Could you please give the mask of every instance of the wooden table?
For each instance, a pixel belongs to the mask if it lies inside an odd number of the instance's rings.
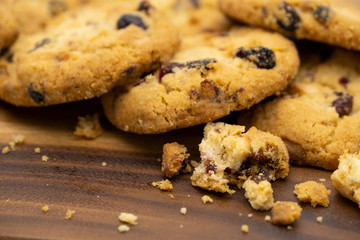
[[[43,108],[19,108],[0,102],[0,148],[6,146],[11,139],[11,134],[21,134],[26,137],[25,143],[7,154],[0,154],[0,238],[29,239],[37,238],[46,239],[241,239],[355,239],[360,239],[360,211],[357,205],[342,197],[333,189],[330,178],[331,173],[317,169],[291,167],[290,173],[286,180],[278,181],[273,184],[275,200],[284,200],[297,201],[293,193],[294,184],[308,180],[326,179],[325,185],[332,190],[329,208],[313,208],[308,204],[300,204],[303,208],[302,217],[288,230],[284,227],[274,226],[263,218],[270,213],[253,211],[245,198],[243,190],[239,190],[233,195],[209,192],[193,187],[190,182],[190,174],[182,174],[172,179],[174,200],[169,197],[169,192],[163,192],[151,186],[151,182],[164,179],[161,173],[159,159],[162,153],[162,145],[168,142],[177,141],[187,146],[193,160],[199,160],[198,146],[202,137],[203,125],[160,135],[138,135],[121,132],[110,125],[102,114],[101,121],[105,130],[102,136],[94,140],[86,140],[72,134],[77,122],[77,117],[102,111],[98,100],[82,102]],[[117,229],[120,224],[118,217],[121,212],[129,212],[138,216],[138,224],[130,227],[130,232],[120,234]],[[203,204],[201,198],[206,193],[215,201],[211,204]],[[65,220],[66,209],[76,210],[71,220]],[[241,224],[248,224],[250,229],[248,234],[241,233]],[[180,213],[180,207],[187,207],[186,216]],[[317,216],[323,216],[324,220],[322,224],[316,222]],[[44,205],[49,205],[49,210],[46,214],[41,210]],[[49,156],[48,162],[42,162],[41,155]],[[41,147],[41,154],[34,153],[35,147]],[[102,166],[102,162],[106,162],[106,166]]]

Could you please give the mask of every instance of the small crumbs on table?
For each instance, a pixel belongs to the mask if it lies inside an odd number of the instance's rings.
[[[241,216],[244,214],[240,213],[237,215]]]
[[[249,219],[250,218],[253,217],[253,214],[249,213],[251,214],[248,214]]]
[[[73,218],[72,217],[76,212],[76,211],[68,209],[67,210],[67,211],[65,215],[65,219],[69,220]]]
[[[265,221],[270,222],[271,220],[271,216],[270,215],[266,215],[264,219]]]
[[[46,213],[50,210],[49,209],[48,205],[44,205],[42,208],[42,210],[45,214]]]
[[[45,155],[42,156],[42,161],[45,162],[47,162],[49,159],[49,157]]]
[[[185,227],[181,224],[180,227],[181,228]]]
[[[321,182],[325,182],[327,180],[324,178],[320,178],[319,181]]]
[[[173,199],[175,198],[173,194],[170,193],[169,196],[172,200]]]
[[[94,139],[98,137],[103,133],[103,129],[100,124],[99,118],[99,114],[96,113],[92,115],[86,115],[85,117],[79,116],[78,118],[78,122],[74,134],[77,136],[83,137],[87,139]]]
[[[34,152],[38,154],[42,152],[41,151],[40,147],[36,147],[35,149],[34,147]]]
[[[316,220],[317,222],[317,223],[321,224],[323,221],[323,217],[322,216],[318,216]]]
[[[10,137],[12,137],[14,143],[16,144],[20,144],[24,143],[25,139],[25,136],[21,134],[14,134]]]
[[[134,225],[138,224],[137,223],[136,220],[137,222],[138,217],[135,215],[131,213],[121,212],[119,216],[119,220],[122,222],[128,223]]]
[[[13,141],[11,141],[10,140],[9,145],[12,151],[16,151],[15,145],[17,144]]]
[[[212,203],[213,201],[213,200],[210,196],[206,195],[202,196],[202,201],[204,204],[208,203]]]
[[[118,227],[118,231],[121,233],[124,233],[129,231],[130,229],[130,227],[126,225],[121,225]]]
[[[10,152],[10,148],[7,146],[5,147],[3,147],[2,150],[2,154],[6,154]]]
[[[187,212],[187,208],[183,207],[180,209],[180,213],[183,215],[185,215]]]
[[[244,233],[248,233],[249,231],[249,226],[247,224],[243,224],[241,227],[241,231]]]
[[[106,162],[102,162],[102,166],[104,167],[108,164]]]
[[[173,189],[173,186],[171,182],[167,179],[166,180],[162,180],[157,182],[152,182],[152,185],[155,187],[159,188],[161,190],[165,191],[169,191]]]
[[[288,225],[287,228],[287,230],[292,230],[293,229],[292,226]]]

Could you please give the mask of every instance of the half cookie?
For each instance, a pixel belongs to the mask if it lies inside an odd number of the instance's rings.
[[[308,165],[333,170],[337,169],[339,156],[346,152],[355,153],[360,151],[360,99],[360,70],[358,64],[360,60],[360,53],[338,49],[334,50],[328,49],[324,52],[317,51],[302,57],[302,66],[295,80],[281,97],[256,106],[245,114],[241,114],[239,123],[257,127],[261,130],[270,132],[282,138],[288,148],[291,162],[300,165]]]
[[[75,11],[70,11],[55,18],[48,24],[44,32],[33,35],[22,35],[0,61],[0,98],[17,106],[42,106],[68,102],[96,97],[107,92],[116,85],[128,84],[144,73],[152,70],[171,57],[177,49],[179,42],[177,30],[152,8],[144,8],[138,3],[126,1],[116,4],[109,4],[101,8],[97,7],[85,7]]]
[[[218,2],[222,11],[231,17],[240,21],[292,35],[300,39],[308,39],[344,47],[350,49],[360,50],[360,9],[351,5],[347,5],[343,0],[316,0],[312,1],[306,0],[289,0],[285,1],[281,0],[222,0]]]
[[[233,29],[225,34],[215,34],[207,33],[185,38],[181,49],[169,63],[163,65],[157,72],[138,80],[138,83],[128,88],[118,88],[103,97],[103,105],[107,116],[114,125],[123,130],[143,134],[161,133],[176,129],[183,128],[215,120],[228,114],[232,111],[244,109],[283,89],[296,74],[299,64],[298,53],[293,43],[276,33],[270,33],[260,29],[242,27]]]

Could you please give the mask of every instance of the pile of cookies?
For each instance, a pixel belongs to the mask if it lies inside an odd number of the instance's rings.
[[[256,209],[267,210],[273,206],[273,199],[266,196],[259,200],[261,191],[273,192],[268,181],[286,177],[289,170],[289,163],[319,167],[329,170],[336,170],[341,159],[340,168],[333,176],[335,187],[345,196],[360,204],[360,191],[359,166],[360,137],[357,133],[360,129],[360,69],[358,64],[360,56],[360,10],[339,0],[145,0],[141,1],[125,0],[104,1],[92,0],[2,0],[0,4],[0,99],[17,106],[28,107],[42,107],[100,97],[105,114],[111,123],[121,130],[141,134],[157,134],[205,123],[204,138],[200,146],[202,163],[195,169],[191,178],[193,185],[215,191],[233,193],[227,184],[235,184],[244,188],[251,203]],[[238,126],[212,122],[235,111],[239,111]],[[250,191],[259,191],[254,198]],[[174,162],[177,167],[182,167],[182,163]],[[166,163],[170,172],[172,163]]]

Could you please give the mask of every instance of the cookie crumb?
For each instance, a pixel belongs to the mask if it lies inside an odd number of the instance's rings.
[[[324,178],[320,178],[319,181],[321,182],[325,182],[327,180]]]
[[[244,214],[240,213],[237,215],[241,216]]]
[[[45,214],[46,213],[50,210],[49,209],[48,205],[44,205],[42,208],[42,210]]]
[[[213,200],[210,196],[206,195],[204,195],[203,197],[202,195],[202,200],[204,204],[208,203],[212,203],[213,201]]]
[[[161,190],[165,191],[169,191],[173,189],[173,186],[171,182],[167,179],[166,180],[162,180],[157,182],[152,182],[152,185],[155,187],[159,188]]]
[[[187,148],[183,145],[180,144],[176,142],[171,142],[173,143],[168,143],[164,144],[163,148],[162,163],[161,171],[163,172],[166,177],[170,178],[178,174],[180,170],[185,166],[186,172],[189,171],[188,166],[186,163],[184,166],[184,161],[191,155],[187,153]],[[191,172],[191,167],[190,170]]]
[[[181,224],[180,227],[181,228],[185,227]]]
[[[250,218],[253,217],[253,214],[249,213],[251,214],[248,214],[249,219]]]
[[[287,230],[292,230],[293,229],[292,226],[288,225],[287,228]]]
[[[42,151],[41,150],[40,147],[36,147],[35,149],[34,147],[34,152],[38,154]]]
[[[247,198],[253,209],[258,210],[268,210],[272,208],[274,201],[273,194],[273,190],[270,182],[266,180],[261,181],[259,182],[252,179],[254,178],[249,178],[244,182],[243,187],[245,190],[245,197]]]
[[[65,214],[65,219],[69,220],[73,218],[72,217],[76,212],[76,211],[68,209],[67,208],[66,216]]]
[[[89,139],[94,139],[101,135],[103,131],[103,130],[100,124],[99,118],[99,114],[96,113],[92,115],[87,115],[84,117],[79,116],[78,118],[78,122],[74,134],[77,136],[83,137]]]
[[[102,165],[103,167],[107,165],[107,163],[106,162],[102,162]]]
[[[183,215],[185,215],[187,212],[187,208],[183,207],[180,209],[180,213]]]
[[[2,154],[6,154],[10,152],[10,148],[7,146],[5,147],[3,147],[2,150]]]
[[[322,216],[318,216],[316,220],[317,220],[317,223],[321,224],[323,221],[323,217]]]
[[[130,230],[130,227],[126,225],[121,225],[118,227],[118,231],[122,233],[127,232]]]
[[[173,199],[175,198],[173,194],[170,193],[169,196],[172,200]]]
[[[136,220],[137,222],[138,217],[133,214],[129,213],[121,212],[120,216],[119,214],[119,219],[120,221],[134,225],[138,224],[137,223]]]
[[[9,145],[12,151],[16,151],[15,145],[16,145],[14,141],[11,141],[10,140]]]
[[[244,233],[248,233],[249,231],[249,226],[246,224],[245,224],[241,226],[241,231]]]
[[[42,156],[42,161],[45,162],[47,162],[49,159],[49,157],[45,155]]]
[[[13,140],[16,146],[18,144],[23,144],[25,140],[25,136],[21,134],[13,134],[12,137]]]
[[[331,192],[331,190],[328,190],[322,183],[318,183],[314,181],[306,181],[306,182],[298,184],[295,185],[294,195],[295,194],[296,194],[298,199],[303,202],[310,202],[312,207],[316,207],[318,205],[325,207],[329,207],[329,200],[328,196]]]
[[[274,224],[287,225],[293,223],[294,221],[300,217],[302,209],[296,202],[278,201],[274,203],[272,210],[272,223]]]
[[[266,215],[264,219],[265,221],[270,222],[271,220],[271,216],[270,215]]]

